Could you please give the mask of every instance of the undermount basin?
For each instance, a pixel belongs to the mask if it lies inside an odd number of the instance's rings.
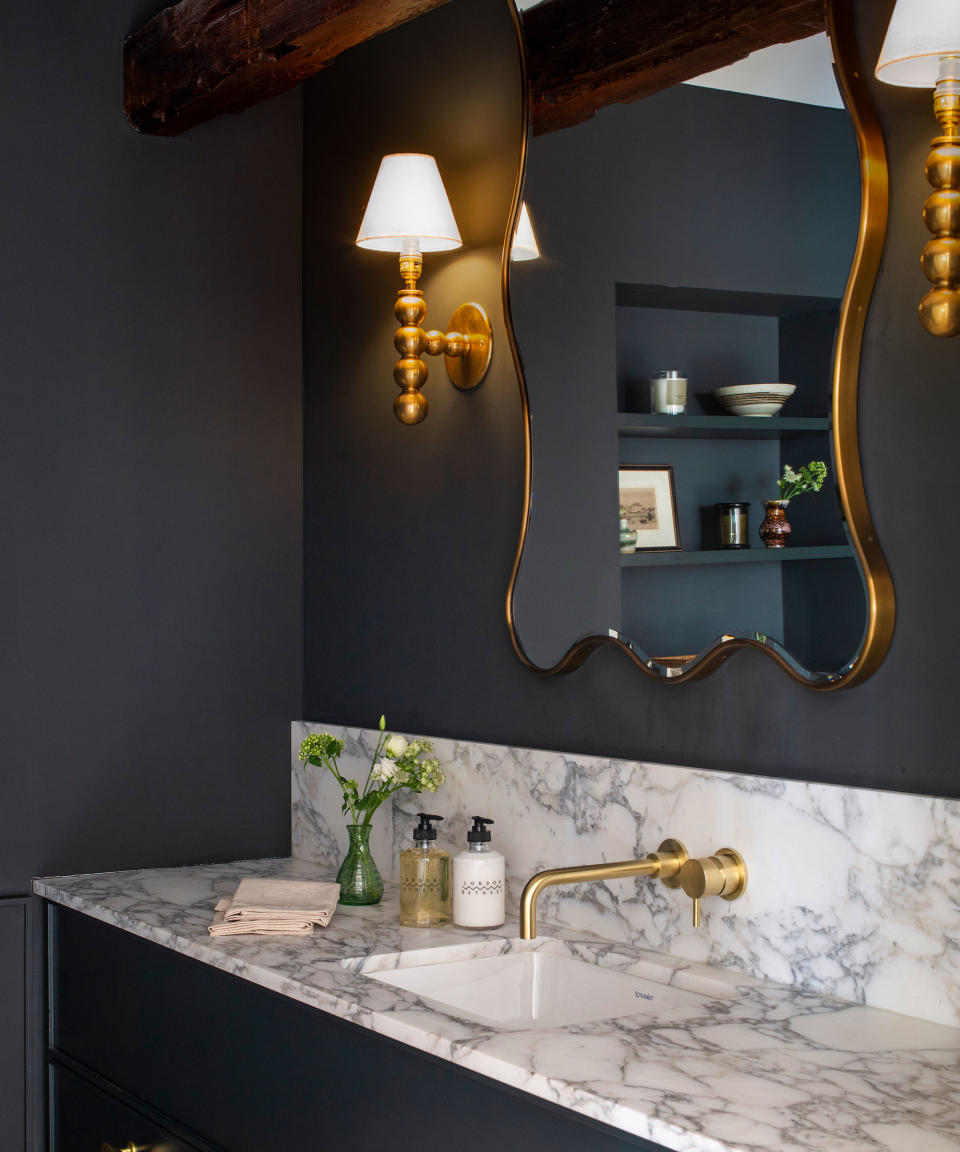
[[[504,1030],[560,1027],[628,1016],[667,1017],[685,1016],[702,1007],[707,998],[695,992],[616,971],[564,955],[538,950],[436,962],[426,958],[422,963],[398,968],[363,972],[365,976],[413,992],[417,996],[459,1016]]]

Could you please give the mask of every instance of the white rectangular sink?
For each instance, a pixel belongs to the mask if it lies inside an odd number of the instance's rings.
[[[707,998],[697,993],[601,967],[591,963],[545,951],[528,951],[475,958],[434,962],[362,973],[370,978],[402,988],[458,1016],[505,1030],[559,1027],[614,1018],[640,1015],[665,1020],[688,1016],[704,1005]]]

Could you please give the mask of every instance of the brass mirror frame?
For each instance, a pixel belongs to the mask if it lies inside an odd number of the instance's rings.
[[[501,291],[507,333],[519,385],[524,424],[525,459],[521,529],[506,598],[506,618],[515,652],[524,665],[544,677],[574,671],[599,647],[609,644],[625,652],[636,666],[651,678],[667,684],[687,683],[710,674],[739,649],[752,648],[768,654],[794,680],[816,691],[833,691],[863,682],[879,668],[889,648],[895,623],[895,598],[892,580],[871,517],[865,493],[858,440],[858,388],[865,321],[884,246],[888,211],[888,172],[884,140],[857,48],[852,0],[825,0],[827,28],[839,84],[856,132],[861,172],[861,211],[857,244],[841,307],[833,371],[832,428],[836,482],[845,521],[861,566],[867,601],[867,623],[858,655],[836,673],[812,673],[801,668],[784,649],[743,637],[720,638],[689,664],[673,667],[643,657],[619,637],[595,635],[576,640],[557,663],[544,669],[531,661],[524,650],[514,619],[514,595],[531,513],[533,467],[531,415],[521,356],[515,335],[510,304],[510,248],[523,197],[529,132],[529,92],[524,41],[519,13],[511,2],[520,54],[524,129],[518,174],[501,263]]]

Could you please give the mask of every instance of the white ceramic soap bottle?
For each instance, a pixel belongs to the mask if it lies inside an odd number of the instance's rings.
[[[491,835],[486,826],[494,823],[492,819],[473,816],[473,827],[467,834],[468,848],[453,858],[453,920],[457,926],[473,928],[491,928],[503,925],[505,918],[505,863],[503,855],[490,847]]]

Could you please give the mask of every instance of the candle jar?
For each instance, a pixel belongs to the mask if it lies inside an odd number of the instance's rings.
[[[749,502],[724,502],[715,504],[719,519],[719,536],[721,548],[749,548],[748,529],[748,522]]]
[[[650,378],[651,396],[651,413],[680,415],[685,414],[687,394],[687,377],[679,370],[665,370]]]

